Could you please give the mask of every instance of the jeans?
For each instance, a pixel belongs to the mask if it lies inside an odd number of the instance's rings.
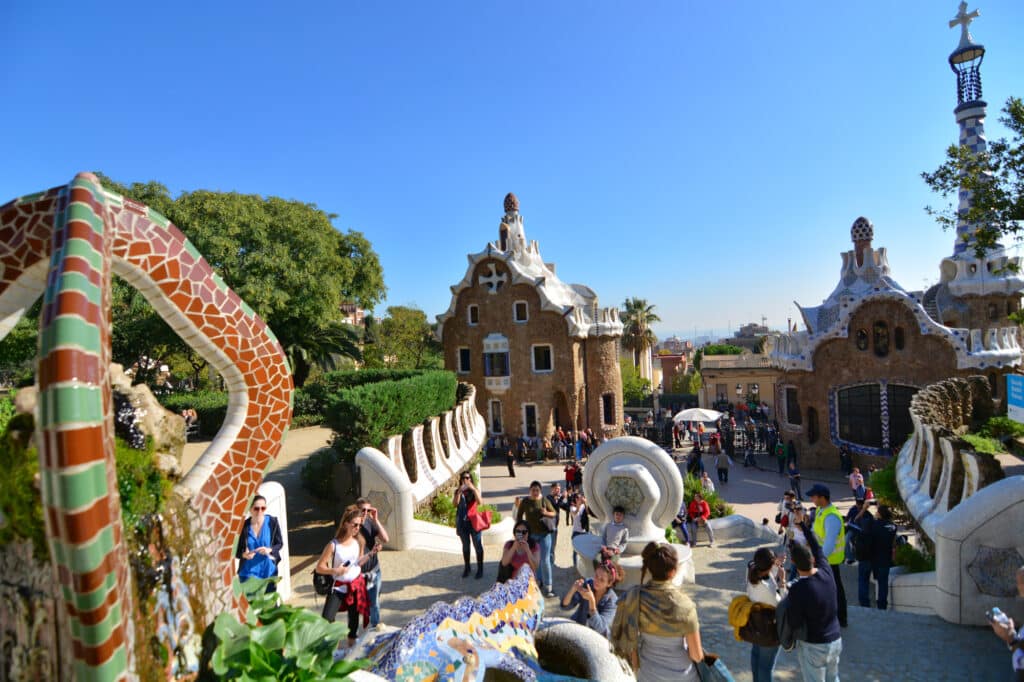
[[[483,551],[481,535],[481,531],[471,531],[467,532],[459,532],[458,535],[461,541],[462,547],[462,552],[465,564],[468,567],[470,563],[470,545],[471,541],[476,553],[478,563],[482,563],[483,559]]]
[[[379,566],[375,570],[364,575],[369,607],[369,626],[374,627],[380,623],[379,597],[381,584],[381,571]]]
[[[754,644],[751,650],[751,668],[753,676],[753,682],[771,682],[776,661],[779,650],[779,646],[769,647],[764,647]]]
[[[696,545],[699,528],[703,527],[706,531],[708,535],[710,544],[714,544],[714,534],[712,529],[708,522],[702,519],[693,519],[688,522],[690,534],[690,542],[691,546]]]
[[[552,533],[545,533],[543,534],[531,534],[530,538],[539,544],[540,548],[540,560],[537,577],[541,584],[542,588],[550,588],[552,585]]]
[[[813,644],[803,641],[797,641],[796,648],[797,656],[805,682],[839,682],[838,666],[842,647],[842,639],[840,638],[830,643]]]
[[[727,468],[717,468],[718,479],[720,483],[727,483],[728,479],[729,469]]]
[[[858,599],[861,607],[870,607],[870,580],[873,575],[877,584],[877,607],[882,610],[887,610],[888,582],[890,568],[888,564],[861,560],[858,566]]]

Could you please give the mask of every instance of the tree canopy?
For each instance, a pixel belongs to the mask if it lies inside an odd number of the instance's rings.
[[[104,187],[158,210],[179,228],[231,288],[267,322],[291,360],[297,386],[301,386],[312,365],[333,370],[336,356],[359,357],[359,331],[345,324],[341,304],[348,301],[369,309],[383,298],[385,288],[379,259],[366,237],[357,231],[340,232],[331,224],[334,217],[311,204],[282,198],[198,190],[172,198],[166,186],[153,182],[122,185],[98,173]],[[194,357],[193,367],[203,364],[132,288],[115,284],[113,353],[115,361],[130,365],[142,355],[153,358],[174,352]]]
[[[972,238],[975,255],[981,258],[989,251],[998,247],[1002,237],[1010,237],[1019,241],[1024,224],[1024,104],[1020,98],[1010,97],[1002,109],[1004,115],[999,119],[1011,132],[1011,139],[1002,138],[988,143],[986,152],[978,154],[965,145],[952,145],[947,149],[945,161],[933,172],[923,172],[922,176],[928,186],[935,192],[951,199],[945,208],[935,209],[929,206],[925,209],[944,229],[955,228],[960,218],[975,227]],[[959,193],[961,189],[972,192],[971,207],[960,214],[958,209]]]
[[[620,372],[623,389],[623,400],[625,404],[635,404],[641,402],[651,391],[651,385],[650,381],[641,377],[636,367],[623,360],[620,360]]]
[[[622,341],[623,347],[633,352],[634,365],[638,365],[641,354],[657,343],[657,338],[650,328],[651,324],[662,321],[654,311],[655,306],[644,299],[634,297],[624,300],[621,316],[624,324]]]
[[[398,369],[416,369],[443,368],[442,351],[434,336],[433,330],[424,312],[418,308],[406,306],[391,306],[387,308],[387,316],[380,321],[367,317],[367,332],[363,355],[367,367],[386,367]]]

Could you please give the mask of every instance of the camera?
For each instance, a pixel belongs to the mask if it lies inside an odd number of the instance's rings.
[[[594,581],[591,577],[590,579],[586,579],[584,582],[584,587],[589,588],[587,589],[593,590],[594,588]]]

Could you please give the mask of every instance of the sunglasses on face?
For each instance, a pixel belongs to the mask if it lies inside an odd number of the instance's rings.
[[[254,511],[263,511],[267,508],[264,506],[255,506],[251,508]]]

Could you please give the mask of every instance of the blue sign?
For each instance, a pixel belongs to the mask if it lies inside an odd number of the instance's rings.
[[[1013,420],[1019,423],[1024,423],[1024,375],[1006,374],[1007,388],[1008,410],[1008,417]]]

